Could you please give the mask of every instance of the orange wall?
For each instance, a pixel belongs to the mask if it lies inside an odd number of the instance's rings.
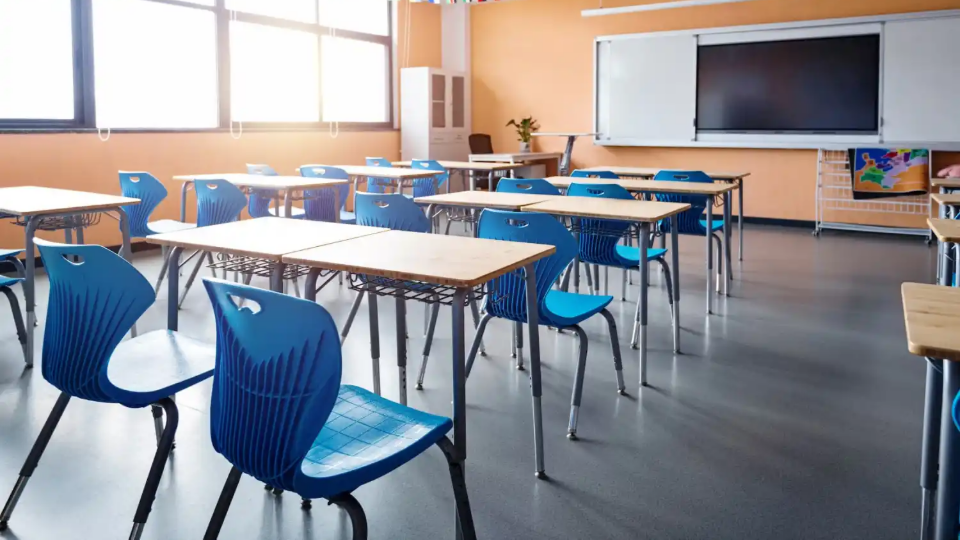
[[[113,133],[108,142],[99,141],[96,133],[66,134],[18,134],[0,135],[0,186],[36,185],[115,194],[119,194],[117,170],[144,170],[152,173],[165,184],[170,194],[152,217],[179,219],[180,183],[172,180],[174,174],[242,172],[246,163],[269,163],[283,174],[296,174],[295,168],[306,163],[362,164],[366,156],[380,156],[399,160],[399,131],[361,132],[341,132],[336,140],[326,131],[257,132],[245,131],[240,140],[233,140],[228,133]],[[414,3],[411,7],[411,30],[409,66],[441,67],[441,31],[439,6]],[[120,237],[116,221],[104,218],[101,223],[86,232],[85,241],[107,245],[120,245]],[[0,224],[0,247],[23,246],[23,229],[3,220]],[[403,62],[406,0],[399,5],[398,69]],[[47,238],[62,241],[62,234],[40,233]],[[187,220],[194,220],[195,212],[190,205]]]
[[[593,39],[603,35],[769,23],[878,14],[960,8],[960,0],[757,0],[749,2],[590,18],[581,17],[580,10],[599,7],[597,0],[527,0],[475,6],[471,12],[473,99],[473,131],[492,134],[497,151],[512,151],[517,145],[515,134],[503,125],[510,119],[532,115],[539,120],[543,131],[590,131],[593,119]],[[724,170],[748,170],[753,174],[746,182],[745,205],[748,216],[803,220],[814,220],[817,167],[817,151],[803,150],[701,149],[665,148],[617,148],[594,146],[585,138],[576,145],[573,166],[625,165]],[[828,216],[831,220],[851,219],[868,223],[899,225],[921,225],[924,219],[913,218],[905,222],[873,214],[860,213]],[[535,139],[537,149],[562,152],[565,141],[557,138]],[[637,0],[605,0],[603,8],[649,3]],[[935,156],[935,166],[952,159],[960,162],[960,154]]]

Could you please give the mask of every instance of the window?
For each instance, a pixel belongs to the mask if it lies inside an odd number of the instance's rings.
[[[70,0],[0,0],[0,118],[28,120],[73,120],[75,116],[74,63],[72,10]]]
[[[217,65],[216,22],[214,12],[145,1],[117,0],[94,0],[94,30],[96,126],[112,128],[213,128],[219,126]]]
[[[226,129],[241,121],[249,128],[298,126],[325,129],[330,122],[389,128],[392,113],[391,78],[391,0],[0,0],[0,128],[74,129],[79,128],[145,129]]]

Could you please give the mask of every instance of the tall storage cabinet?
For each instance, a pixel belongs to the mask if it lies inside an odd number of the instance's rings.
[[[469,155],[470,113],[471,108],[467,76],[463,73],[440,69],[419,67],[401,69],[401,152],[403,160],[424,159],[466,161]]]

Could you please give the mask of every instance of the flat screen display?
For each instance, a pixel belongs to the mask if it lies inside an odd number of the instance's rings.
[[[697,127],[699,131],[778,133],[877,133],[879,126],[880,35],[863,35],[828,38],[699,46],[698,50]]]

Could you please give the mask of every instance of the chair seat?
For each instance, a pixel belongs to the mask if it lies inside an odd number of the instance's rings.
[[[714,218],[712,221],[712,231],[717,231],[723,228],[723,218]],[[705,230],[707,226],[707,221],[705,218],[700,218],[700,224]]]
[[[339,390],[337,401],[325,424],[301,464],[294,482],[300,496],[312,499],[328,497],[342,493],[348,493],[360,486],[387,474],[419,455],[443,437],[454,425],[450,419],[418,411],[388,400],[358,387],[343,385]]]
[[[215,362],[215,346],[169,330],[157,330],[122,342],[118,345],[110,359],[105,375],[101,375],[102,384],[109,398],[129,407],[142,407],[159,401],[212,376]]]
[[[23,253],[23,249],[0,249],[0,259],[5,259],[11,257],[15,257]]]
[[[350,212],[345,210],[340,210],[340,223],[345,224],[356,224],[356,216],[354,212]]]
[[[291,210],[292,215],[293,219],[303,219],[306,214],[303,208],[293,206]],[[285,207],[281,206],[279,209],[279,217],[287,218]],[[277,209],[271,206],[268,210],[271,216],[277,217],[278,215]]]
[[[150,222],[147,224],[147,228],[156,234],[160,234],[174,232],[196,228],[196,224],[192,223],[186,223],[174,220],[158,220],[160,221]]]
[[[12,286],[22,282],[24,278],[15,278],[4,276],[0,276],[0,288],[7,287],[12,287]]]
[[[639,248],[621,245],[616,245],[616,255],[625,266],[639,266]],[[647,262],[656,260],[662,257],[667,253],[666,249],[655,248],[647,249],[647,254],[646,258]]]
[[[545,313],[541,314],[542,319],[541,324],[564,327],[580,323],[599,313],[613,301],[613,296],[589,295],[565,292],[557,290],[550,290],[547,294],[544,301]]]

